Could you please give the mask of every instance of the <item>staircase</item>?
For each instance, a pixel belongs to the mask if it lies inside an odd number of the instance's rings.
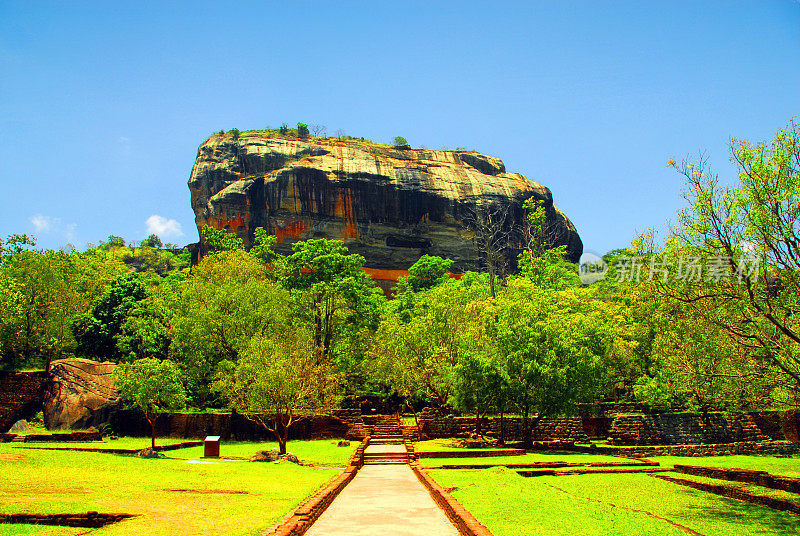
[[[400,421],[398,415],[379,415],[375,417],[374,424],[370,427],[371,444],[403,444],[403,438],[400,426]]]
[[[375,417],[370,427],[370,442],[364,454],[364,465],[372,465],[407,464],[409,459],[406,451],[400,426],[400,421],[398,415],[381,415]]]

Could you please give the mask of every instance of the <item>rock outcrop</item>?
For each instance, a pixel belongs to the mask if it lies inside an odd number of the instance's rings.
[[[198,230],[205,225],[233,230],[250,246],[256,228],[262,227],[279,238],[278,251],[285,253],[295,241],[319,237],[344,240],[350,251],[366,257],[366,267],[383,270],[405,270],[425,253],[453,259],[455,272],[479,268],[482,262],[476,248],[473,220],[477,214],[496,206],[508,211],[507,226],[521,227],[524,219],[523,202],[532,196],[543,203],[546,211],[548,232],[556,245],[566,244],[568,260],[577,261],[582,252],[582,242],[572,222],[553,205],[551,190],[519,174],[506,172],[502,160],[475,152],[403,149],[367,142],[329,138],[290,139],[245,132],[238,136],[215,134],[200,146],[188,185]],[[519,252],[519,239],[510,245]]]
[[[115,364],[110,362],[98,362],[77,358],[71,358],[52,362],[50,370],[50,378],[44,398],[44,420],[48,429],[60,429],[97,427],[109,422],[112,413],[119,408],[120,401],[118,392],[115,388],[112,375]]]

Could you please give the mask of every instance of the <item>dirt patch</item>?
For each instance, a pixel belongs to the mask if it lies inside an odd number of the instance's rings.
[[[7,454],[3,453],[5,454],[0,454],[0,461],[22,461],[27,459],[27,457],[23,455],[15,454]]]
[[[162,491],[175,492],[195,493],[202,494],[230,494],[243,495],[251,493],[247,491],[231,490],[226,490],[204,489],[165,489]]]

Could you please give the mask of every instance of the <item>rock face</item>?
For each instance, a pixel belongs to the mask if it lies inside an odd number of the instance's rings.
[[[566,244],[568,260],[578,261],[583,245],[573,224],[553,204],[551,190],[519,174],[506,172],[502,160],[475,152],[400,149],[368,142],[329,138],[289,139],[269,137],[255,133],[243,133],[239,136],[214,135],[201,145],[188,183],[198,231],[205,225],[234,231],[250,246],[256,228],[262,227],[279,238],[278,252],[289,252],[291,243],[312,238],[343,239],[351,252],[364,255],[368,269],[405,270],[425,253],[454,259],[453,272],[480,268],[481,261],[474,243],[474,225],[470,224],[481,211],[500,206],[508,211],[507,225],[521,226],[524,219],[523,202],[533,196],[545,205],[548,232],[556,244]],[[519,240],[511,245],[519,251]]]
[[[109,421],[112,412],[118,409],[120,401],[118,392],[114,387],[112,375],[115,364],[110,362],[98,362],[77,358],[52,361],[50,372],[51,377],[44,398],[44,418],[47,429],[60,429],[97,427]]]

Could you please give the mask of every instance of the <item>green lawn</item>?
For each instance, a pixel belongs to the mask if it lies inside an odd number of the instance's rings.
[[[682,457],[666,456],[649,458],[666,467],[673,467],[675,464],[727,468],[734,468],[765,471],[774,475],[800,478],[800,454],[789,457],[757,456],[744,456],[736,455],[734,456],[702,457]]]
[[[38,447],[43,448],[56,447],[79,448],[98,449],[96,448],[111,449],[135,449],[140,450],[151,446],[151,438],[147,437],[122,437],[115,440],[110,440],[106,437],[101,441],[73,442],[43,441],[41,442],[35,441],[13,444],[17,446],[34,448]],[[161,446],[197,440],[176,438],[162,438],[156,438],[156,447]]]
[[[139,517],[94,531],[97,535],[200,535],[212,528],[216,535],[256,535],[270,527],[321,486],[337,475],[357,446],[355,442],[348,447],[337,447],[332,440],[289,442],[288,450],[313,467],[287,463],[252,463],[241,461],[219,461],[197,460],[202,454],[202,447],[165,452],[166,459],[142,459],[132,456],[90,452],[39,450],[15,447],[25,445],[5,443],[0,445],[0,513],[59,513],[95,511],[139,514]],[[0,525],[0,535],[39,534],[68,535],[86,533],[86,529]],[[222,456],[248,457],[257,451],[276,447],[275,443],[222,443]],[[134,444],[136,439],[120,439],[109,444]]]
[[[800,495],[790,492],[781,490],[777,490],[754,484],[738,482],[694,475],[667,473],[670,476],[696,482],[714,485],[720,485],[739,488],[749,493],[788,501],[800,505]]]
[[[505,464],[555,463],[557,462],[578,463],[638,463],[634,460],[606,455],[597,455],[578,453],[529,453],[524,455],[514,456],[447,458],[422,458],[418,460],[421,465],[426,467],[450,464],[476,464],[489,466],[497,466]]]
[[[638,536],[687,535],[688,529],[705,536],[780,535],[800,535],[800,521],[794,515],[710,494],[654,478],[645,474],[605,474],[574,476],[549,476],[526,478],[509,469],[496,467],[483,470],[431,470],[432,476],[445,488],[457,487],[452,494],[497,536]]]

